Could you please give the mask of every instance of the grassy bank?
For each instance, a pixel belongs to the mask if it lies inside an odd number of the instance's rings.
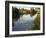
[[[29,30],[39,30],[40,28],[40,13],[38,13],[36,18],[33,22],[31,26],[30,28],[29,26]]]

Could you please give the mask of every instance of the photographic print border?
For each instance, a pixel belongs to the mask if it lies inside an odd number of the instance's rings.
[[[45,28],[44,30],[45,26],[45,4],[44,3],[40,3],[30,2],[23,2],[11,1],[5,1],[5,37],[14,37],[18,36],[16,37],[21,36],[28,36],[39,35],[44,35],[45,33]],[[28,4],[39,5],[43,5],[43,33],[39,33],[29,34],[24,34],[12,35],[9,34],[9,4],[11,3],[15,4],[13,3],[20,4]]]

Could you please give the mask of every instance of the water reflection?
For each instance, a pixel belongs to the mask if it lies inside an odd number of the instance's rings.
[[[20,17],[17,21],[15,20],[13,21],[14,25],[12,29],[14,31],[21,31],[28,30],[28,29],[32,24],[32,23],[36,17],[37,16],[32,16],[29,14],[25,14],[21,16]]]

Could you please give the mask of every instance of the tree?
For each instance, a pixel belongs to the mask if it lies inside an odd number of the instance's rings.
[[[31,8],[30,13],[31,16],[34,16],[37,12],[37,10],[36,12],[34,8]]]
[[[12,18],[14,19],[18,19],[19,17],[19,10],[17,8],[13,7],[12,8]]]

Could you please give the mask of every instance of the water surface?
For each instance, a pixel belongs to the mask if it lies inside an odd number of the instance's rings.
[[[21,16],[20,17],[16,22],[16,20],[12,21],[14,22],[14,25],[12,29],[14,31],[22,31],[30,29],[28,28],[31,27],[32,23],[34,20],[36,16],[32,16],[29,14],[25,14]]]

